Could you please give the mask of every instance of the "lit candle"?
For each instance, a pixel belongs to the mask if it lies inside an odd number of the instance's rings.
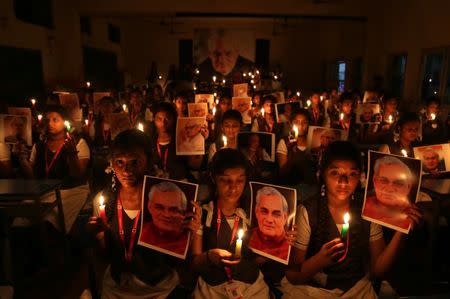
[[[217,78],[215,77],[217,76],[213,76],[212,79],[215,84]]]
[[[249,83],[254,84],[254,80],[253,79],[249,81],[251,82]]]
[[[320,101],[323,101],[324,97],[322,96],[320,96]]]
[[[256,74],[260,75],[259,74],[259,70],[256,70]]]
[[[219,103],[219,99],[215,99],[217,100],[215,102],[217,106]]]
[[[251,75],[251,78],[254,79],[256,77],[253,75]]]
[[[349,226],[350,215],[347,211],[344,216],[344,223],[342,227],[341,238],[344,239],[346,238],[348,234]]]
[[[90,88],[91,84],[88,80],[86,83],[86,87],[89,88]]]
[[[142,131],[143,133],[144,131],[144,127],[142,123],[138,123],[138,130]]]
[[[158,78],[160,80],[162,80],[163,77],[161,76],[163,75],[159,75]]]
[[[107,223],[107,221],[105,209],[105,200],[103,195],[100,195],[99,200],[99,215],[101,219],[102,219],[104,223]]]
[[[36,99],[33,98],[30,100],[33,108],[34,108],[37,102]]]
[[[89,120],[87,119],[85,119],[85,125],[88,126],[89,124]]]
[[[408,157],[407,151],[404,149],[402,149],[401,152],[404,157]]]
[[[344,113],[340,113],[340,120],[343,121],[344,119]]]
[[[307,107],[310,107],[311,103],[311,100],[307,100],[306,104],[307,102]]]
[[[299,138],[298,137],[299,131],[297,126],[295,125],[293,125],[293,128],[295,139]]]
[[[193,88],[193,90],[196,91],[197,89],[196,85],[194,83]]]
[[[299,96],[300,98],[300,92],[298,90],[296,94],[298,98]]]
[[[71,127],[71,126],[70,122],[66,120],[65,122],[64,120],[64,124],[68,133],[70,133]]]
[[[247,76],[246,73],[243,73],[243,77],[246,77]]]
[[[217,92],[215,92],[213,93],[214,97],[217,97]]]
[[[258,87],[255,85],[253,85],[253,88],[256,89]]]
[[[273,78],[276,80],[278,79],[278,76],[276,75],[275,74]]]
[[[127,106],[128,105],[124,104],[122,106],[123,111],[126,112],[127,112]]]
[[[391,124],[393,123],[393,117],[394,116],[390,115],[388,117],[388,123]]]
[[[41,124],[43,116],[42,114],[38,114],[37,117],[39,125],[40,124]]]
[[[261,114],[264,118],[265,113],[264,108],[261,108]]]
[[[216,107],[213,107],[212,112],[213,115],[217,114],[216,113]]]
[[[244,233],[243,229],[240,229],[238,232],[238,238],[236,242],[235,253],[235,258],[239,258],[241,257],[242,243],[242,239],[244,235]]]
[[[224,80],[223,78],[222,83],[225,84],[226,82],[225,78]]]
[[[199,69],[196,69],[195,72],[197,74],[199,74]]]
[[[226,136],[222,136],[224,147],[227,147],[227,137]]]
[[[431,116],[431,120],[433,120],[433,122],[436,118],[436,114],[435,113],[431,113],[430,116]]]

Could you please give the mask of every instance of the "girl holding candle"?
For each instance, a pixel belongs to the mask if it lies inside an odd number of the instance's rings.
[[[325,122],[325,110],[320,100],[320,98],[319,93],[315,92],[316,93],[313,93],[310,99],[310,106],[308,106],[308,110],[310,115],[310,124],[314,126],[323,126]]]
[[[181,260],[137,245],[140,230],[141,204],[144,175],[150,173],[151,159],[153,155],[148,137],[143,132],[133,129],[121,132],[115,139],[111,147],[111,164],[115,179],[114,186],[98,194],[94,200],[94,214],[88,224],[88,230],[94,234],[108,255],[110,264],[106,270],[103,279],[102,298],[178,298],[175,289],[181,281],[176,270]],[[194,203],[197,213],[185,216],[193,219],[186,224],[186,228],[196,233],[200,226],[200,207]],[[104,207],[100,206],[100,196],[104,196]],[[103,216],[102,209],[105,210],[106,223],[102,220]]]
[[[237,149],[237,136],[243,125],[242,116],[240,112],[236,110],[228,110],[222,115],[221,130],[222,130],[221,134],[216,136],[216,141],[210,145],[209,150],[208,157],[208,161],[211,161],[213,157],[219,149],[224,148],[230,148]],[[224,144],[226,140],[226,145]]]
[[[277,137],[277,142],[281,132],[281,126],[275,121],[274,105],[276,101],[275,97],[272,95],[267,95],[262,100],[262,107],[260,112],[253,121],[251,129],[252,132],[263,132],[274,133]]]
[[[411,112],[405,112],[400,118],[397,123],[398,139],[397,141],[382,145],[380,148],[381,152],[389,153],[403,156],[402,150],[406,151],[408,157],[414,157],[413,147],[420,146],[421,143],[417,140],[419,139],[420,125],[421,124],[419,116],[415,113]]]
[[[422,133],[423,137],[422,141],[424,145],[436,144],[445,143],[449,140],[446,139],[446,129],[443,122],[440,119],[440,110],[441,102],[438,97],[431,97],[426,100],[425,114],[423,114],[422,121]]]
[[[380,125],[381,129],[379,133],[379,139],[381,143],[388,143],[393,140],[394,132],[398,118],[399,113],[397,109],[398,107],[398,100],[396,97],[388,95],[383,96],[382,115],[382,121]]]
[[[226,288],[234,287],[246,298],[269,298],[269,290],[257,265],[257,256],[247,248],[249,238],[247,230],[250,224],[246,211],[250,206],[243,194],[247,184],[249,169],[246,158],[236,150],[227,148],[218,151],[211,161],[210,176],[212,182],[210,195],[212,195],[211,201],[203,206],[202,229],[198,234],[193,234],[192,247],[193,258],[191,268],[200,274],[193,298],[229,298]],[[235,256],[239,254],[239,245],[237,249],[238,232],[241,228],[244,232],[241,245],[240,260]]]
[[[346,298],[377,298],[372,286],[370,279],[376,277],[382,277],[392,265],[400,249],[401,244],[406,235],[397,231],[387,245],[384,240],[382,230],[379,225],[361,219],[362,198],[355,193],[359,183],[361,167],[360,162],[360,153],[355,146],[348,142],[338,141],[331,144],[325,151],[321,166],[321,178],[324,183],[320,194],[300,206],[297,213],[297,226],[299,230],[291,261],[290,268],[286,273],[286,279],[282,281],[283,298],[329,298],[333,297]],[[414,228],[422,216],[417,208],[414,206],[408,209],[407,214]],[[345,238],[341,237],[345,213],[351,214]]]
[[[68,132],[64,122],[69,119],[68,114],[64,108],[59,106],[48,106],[44,118],[44,122],[45,132],[41,139],[33,145],[30,157],[28,160],[23,144],[18,143],[13,147],[13,152],[19,159],[21,169],[26,178],[43,179],[52,179],[63,180],[61,194],[65,221],[66,231],[70,230],[78,214],[85,202],[89,191],[86,173],[87,167],[90,157],[90,150],[85,140],[81,138],[80,139]],[[56,214],[52,212],[45,218],[56,227],[61,229],[58,224]],[[40,201],[53,201],[55,194],[52,192],[43,197]]]

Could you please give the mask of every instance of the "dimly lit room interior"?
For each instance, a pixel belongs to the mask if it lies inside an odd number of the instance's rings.
[[[367,1],[345,0],[164,0],[0,0],[0,299],[31,298],[450,298],[450,18],[449,0],[391,0]]]

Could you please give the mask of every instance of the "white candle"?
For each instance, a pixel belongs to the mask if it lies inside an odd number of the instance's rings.
[[[105,224],[107,221],[105,209],[105,200],[103,195],[100,195],[99,200],[99,215],[100,217],[103,221]]]
[[[241,257],[242,245],[242,239],[244,235],[244,233],[243,229],[240,229],[238,232],[238,238],[236,242],[235,253],[235,258],[239,258]]]
[[[260,112],[261,110],[261,114],[264,118],[265,112],[264,108],[261,108]]]
[[[295,125],[293,125],[293,128],[295,139],[299,138],[298,137],[299,131],[297,126]]]
[[[227,137],[226,136],[222,136],[224,147],[227,147]]]
[[[404,157],[408,157],[407,151],[404,149],[402,149],[401,152]]]
[[[143,133],[144,131],[144,127],[142,123],[138,123],[138,130],[142,131]]]

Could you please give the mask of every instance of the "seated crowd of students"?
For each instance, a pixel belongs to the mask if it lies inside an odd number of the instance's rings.
[[[34,120],[33,128],[34,144],[30,149],[21,139],[9,146],[0,143],[0,178],[62,179],[62,195],[66,229],[70,231],[80,211],[87,202],[92,205],[94,212],[88,223],[88,232],[94,235],[109,258],[110,265],[105,272],[102,285],[102,298],[183,298],[193,294],[194,298],[270,298],[275,294],[284,298],[326,298],[336,296],[344,298],[377,298],[372,283],[375,278],[382,278],[390,269],[407,235],[396,231],[386,242],[380,225],[361,219],[363,189],[361,184],[366,170],[361,153],[371,148],[390,153],[414,157],[413,148],[418,145],[446,143],[449,139],[448,120],[440,116],[440,102],[438,98],[427,99],[423,114],[398,110],[399,99],[387,96],[372,95],[363,100],[381,105],[380,122],[360,123],[356,121],[356,104],[363,102],[358,94],[347,92],[337,95],[315,93],[297,109],[287,111],[282,122],[278,122],[274,106],[277,100],[272,94],[254,93],[250,112],[251,124],[244,124],[241,112],[232,109],[230,92],[225,89],[218,93],[214,114],[211,110],[206,117],[208,125],[201,129],[205,140],[205,154],[178,156],[176,150],[176,125],[178,117],[187,116],[187,102],[193,102],[193,93],[179,93],[169,100],[135,88],[119,101],[113,97],[105,97],[99,100],[97,114],[90,113],[89,100],[80,99],[86,120],[69,130],[66,121],[71,119],[66,110],[52,99],[42,107],[43,121]],[[184,225],[192,236],[186,260],[181,260],[136,244],[140,228],[133,229],[136,216],[141,210],[144,175],[188,181],[202,185],[194,211]],[[287,266],[258,255],[248,248],[248,238],[244,238],[243,251],[240,260],[232,259],[234,233],[233,222],[240,228],[247,225],[249,217],[242,211],[246,204],[249,180],[297,188],[299,192],[296,227],[287,234],[292,248],[290,262]],[[238,143],[238,132],[267,132],[275,135],[276,160],[270,163],[258,139],[249,134],[249,147],[241,148]],[[349,141],[339,141],[336,136],[323,134],[319,149],[309,150],[307,140],[309,126],[329,127],[345,131]],[[355,211],[352,222],[354,241],[345,262],[338,262],[345,246],[339,236],[343,222],[338,216],[349,210]],[[132,127],[115,136],[111,135],[111,114],[115,112],[127,113]],[[414,229],[421,220],[422,212],[414,205],[406,212]],[[97,199],[100,192],[108,195],[106,206],[106,223],[99,215]],[[295,95],[286,95],[286,102],[300,101]],[[47,218],[58,229],[54,214]],[[125,213],[118,218],[119,204]],[[136,129],[140,123],[144,130]],[[123,103],[129,108],[124,112]]]

